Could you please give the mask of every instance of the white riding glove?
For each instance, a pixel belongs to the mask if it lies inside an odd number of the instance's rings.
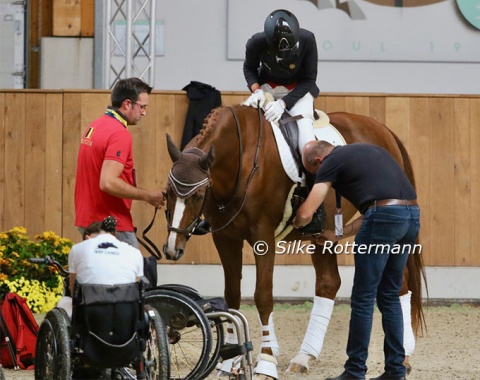
[[[246,106],[250,106],[256,108],[260,107],[261,108],[262,108],[266,100],[264,91],[262,89],[258,89],[252,94],[251,94],[249,98],[242,103],[242,105]]]
[[[268,103],[265,109],[265,117],[269,122],[274,123],[278,122],[285,110],[286,106],[285,102],[281,99],[277,100],[278,101]]]

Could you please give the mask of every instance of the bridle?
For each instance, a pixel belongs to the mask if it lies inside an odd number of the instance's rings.
[[[232,107],[228,107],[233,114],[237,129],[237,133],[239,141],[239,166],[234,193],[231,199],[225,204],[218,203],[210,192],[210,185],[211,183],[209,171],[204,179],[192,184],[182,182],[175,178],[171,169],[168,177],[171,183],[177,197],[184,198],[189,198],[202,188],[206,186],[206,190],[202,206],[197,216],[191,224],[185,228],[179,228],[173,227],[170,223],[170,212],[167,207],[165,211],[167,220],[167,230],[183,234],[189,239],[200,222],[205,206],[207,198],[210,194],[216,204],[220,212],[224,212],[227,206],[231,204],[236,197],[240,187],[242,167],[243,157],[243,146],[241,134],[241,127],[238,117]],[[227,227],[239,215],[245,204],[248,191],[252,178],[258,168],[257,162],[261,145],[263,134],[263,127],[261,110],[259,108],[259,133],[255,156],[252,168],[247,179],[246,188],[241,201],[240,206],[234,214],[225,224],[218,228],[210,230],[212,233],[217,232]],[[190,189],[182,193],[179,191],[180,185]]]
[[[170,232],[174,232],[184,234],[188,240],[194,232],[196,228],[201,220],[207,197],[210,187],[210,179],[209,174],[203,179],[193,184],[189,184],[181,182],[176,178],[171,169],[168,176],[168,177],[176,195],[178,197],[186,199],[192,196],[203,187],[207,187],[201,208],[197,216],[190,225],[185,228],[181,228],[173,227],[170,222],[170,212],[166,206],[165,212],[167,221],[167,230]],[[179,185],[183,186],[191,189],[183,193],[179,191]]]

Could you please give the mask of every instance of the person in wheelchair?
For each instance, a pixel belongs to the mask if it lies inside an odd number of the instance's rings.
[[[69,286],[72,297],[64,297],[55,308],[48,313],[42,323],[37,340],[35,374],[35,379],[47,379],[49,374],[54,374],[53,378],[78,379],[168,379],[170,375],[168,340],[165,326],[157,311],[145,303],[145,279],[143,275],[143,258],[140,251],[126,243],[119,241],[115,236],[116,219],[107,216],[104,221],[93,223],[85,230],[84,241],[73,246],[69,255]],[[52,339],[58,342],[52,344]]]
[[[76,280],[80,284],[104,284],[108,285],[115,284],[132,283],[138,281],[139,277],[143,276],[143,257],[139,249],[135,248],[128,244],[119,240],[115,237],[116,227],[116,219],[109,216],[98,226],[98,222],[91,225],[85,230],[84,237],[84,241],[73,246],[69,255],[68,264],[70,275],[70,290],[73,295],[74,286]]]
[[[102,222],[98,221],[92,223],[85,229],[82,242],[74,245],[71,249],[68,260],[69,273],[69,290],[68,294],[74,294],[75,280],[80,284],[106,284],[106,285],[136,282],[143,274],[143,257],[139,249],[119,240],[115,237],[116,229],[116,219],[108,215]],[[72,317],[72,297],[67,295],[60,300],[57,306],[62,308],[66,311],[70,318]]]

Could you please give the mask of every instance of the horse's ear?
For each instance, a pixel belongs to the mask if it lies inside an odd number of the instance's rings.
[[[212,145],[209,150],[207,154],[199,161],[200,167],[205,170],[208,170],[212,164],[215,156],[214,150],[214,146]]]
[[[172,162],[176,162],[181,155],[181,151],[176,147],[171,138],[169,134],[167,132],[166,136],[167,140],[167,146],[169,154],[171,158]]]

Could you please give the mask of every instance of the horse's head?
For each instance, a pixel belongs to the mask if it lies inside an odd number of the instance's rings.
[[[168,233],[167,238],[167,242],[162,249],[169,260],[177,260],[182,257],[186,243],[195,230],[201,218],[205,201],[210,184],[209,169],[213,161],[214,154],[212,146],[207,153],[196,147],[185,149],[182,153],[175,145],[167,133],[167,145],[169,154],[173,162],[173,166],[169,173],[167,187],[167,199],[166,212]]]

